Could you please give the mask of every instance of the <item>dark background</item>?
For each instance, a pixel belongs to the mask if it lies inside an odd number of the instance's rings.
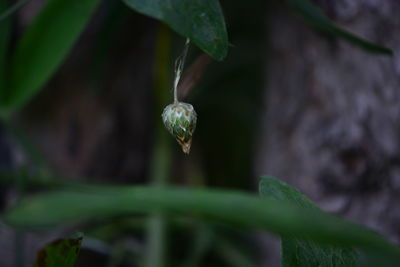
[[[149,183],[156,172],[153,167],[159,134],[171,151],[165,161],[171,164],[171,183],[178,184],[238,189],[256,192],[259,175],[273,175],[298,188],[325,210],[371,227],[399,245],[400,239],[400,213],[397,207],[400,202],[400,60],[400,2],[396,0],[313,1],[337,24],[367,39],[394,49],[394,56],[374,54],[320,32],[303,22],[280,1],[252,1],[221,1],[230,40],[230,51],[224,62],[210,62],[199,85],[193,88],[185,101],[193,104],[198,114],[198,123],[190,156],[184,155],[162,127],[160,115],[164,106],[172,101],[173,61],[181,51],[184,40],[159,22],[131,11],[117,1],[104,2],[62,66],[40,94],[13,118],[13,123],[38,152],[37,156],[28,155],[4,127],[0,134],[1,166],[5,169],[27,168],[36,170],[42,168],[69,179],[128,184]],[[32,262],[35,251],[45,243],[72,229],[26,234],[21,242],[11,229],[4,226],[0,228],[1,266],[12,266],[15,246],[23,244],[26,262]],[[277,265],[276,240],[228,230],[229,240],[238,240],[266,266]],[[36,0],[26,5],[14,19],[14,43],[44,2]],[[185,243],[194,238],[187,233],[171,235],[171,261],[179,259]],[[4,204],[11,202],[16,190],[5,186],[2,195]],[[159,73],[157,67],[164,55],[169,71],[168,76]],[[188,65],[202,52],[191,46]],[[229,266],[211,254],[206,261]],[[120,239],[141,240],[140,234],[133,232],[130,239],[121,234]]]

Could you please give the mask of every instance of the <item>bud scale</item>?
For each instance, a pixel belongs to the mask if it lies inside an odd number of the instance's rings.
[[[195,130],[196,126],[197,119],[197,115],[192,105],[187,103],[178,102],[169,105],[165,108],[162,114],[162,118],[165,126],[170,133],[175,137],[177,141],[181,146],[184,153],[189,154],[192,140],[192,136]]]

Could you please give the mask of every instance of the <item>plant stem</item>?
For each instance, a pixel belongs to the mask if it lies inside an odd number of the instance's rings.
[[[4,21],[0,21],[0,103],[4,103],[6,94],[5,91],[7,87],[5,83],[6,71],[6,64],[8,52],[8,48],[10,39],[11,27],[11,21],[12,20],[8,19]],[[0,0],[0,10],[4,10],[8,4],[8,0]]]
[[[156,114],[160,114],[162,110],[169,98],[168,89],[170,82],[169,68],[171,49],[171,35],[169,29],[160,23],[158,38],[156,46],[155,65],[154,75],[155,77],[155,106]],[[156,118],[155,139],[153,155],[151,166],[150,178],[154,187],[162,187],[167,184],[170,177],[171,161],[171,153],[169,137],[163,127],[158,115]],[[166,235],[166,223],[162,212],[154,212],[149,218],[147,228],[147,240],[146,267],[162,267],[165,265],[167,236]]]
[[[6,19],[10,16],[20,8],[24,6],[26,4],[32,0],[21,0],[19,1],[4,11],[0,14],[0,22]]]
[[[24,267],[25,265],[25,254],[25,235],[23,231],[19,229],[15,229],[14,231],[15,249],[15,266],[18,267]]]

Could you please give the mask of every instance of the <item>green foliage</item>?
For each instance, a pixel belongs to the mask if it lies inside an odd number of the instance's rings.
[[[6,97],[2,98],[0,103],[3,115],[7,115],[20,107],[39,91],[59,66],[79,36],[90,17],[100,1],[101,0],[50,0],[26,31],[22,38],[17,45],[13,58],[9,76],[11,77],[7,82],[7,88],[1,88],[6,91]]]
[[[275,232],[285,237],[305,238],[325,244],[332,244],[338,246],[354,246],[368,251],[372,250],[389,258],[400,259],[400,249],[387,242],[379,235],[359,226],[321,212],[282,201],[264,199],[241,192],[218,190],[211,190],[191,189],[175,187],[164,188],[148,187],[117,187],[85,186],[76,191],[63,191],[47,193],[33,197],[24,199],[5,214],[4,220],[13,226],[30,227],[48,226],[62,224],[67,222],[141,213],[161,211],[177,215],[192,215],[203,218],[247,227],[258,227]]]
[[[357,255],[355,251],[349,248],[341,248],[333,246],[323,246],[307,239],[300,239],[292,237],[282,237],[282,267],[292,267],[296,266],[309,267],[317,266],[324,267],[331,267],[338,266],[346,267],[355,266],[357,258]],[[260,183],[260,194],[267,199],[286,201],[289,201],[301,207],[319,212],[319,208],[315,205],[306,197],[294,188],[274,178],[268,177],[263,177]]]
[[[337,26],[333,23],[315,6],[308,0],[286,0],[287,4],[306,21],[318,29],[324,32],[345,40],[358,46],[369,51],[378,53],[389,54],[393,54],[392,50],[375,44],[361,38]]]
[[[81,245],[83,238],[83,233],[78,233],[68,238],[56,240],[47,245],[41,250],[37,254],[37,258],[35,262],[32,267],[74,267],[79,255]]]
[[[360,255],[360,258],[357,264],[358,267],[374,267],[378,266],[387,267],[398,267],[399,265],[399,260],[397,259],[385,257],[385,256],[380,254],[373,251],[372,251],[367,254],[364,253]]]
[[[228,38],[223,16],[221,10],[218,0],[172,0],[168,1],[156,0],[147,1],[139,0],[123,0],[127,5],[137,11],[162,21],[168,25],[178,33],[191,39],[196,45],[215,59],[220,60],[224,59],[227,53],[228,47]]]

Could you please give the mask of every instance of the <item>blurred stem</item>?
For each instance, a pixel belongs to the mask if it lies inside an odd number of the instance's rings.
[[[105,18],[101,26],[101,30],[96,38],[96,45],[93,52],[93,58],[90,66],[91,80],[92,83],[91,88],[97,91],[100,90],[105,90],[106,86],[104,86],[107,69],[107,60],[109,56],[109,52],[111,48],[119,34],[119,30],[124,24],[129,17],[131,11],[127,9],[121,1],[103,1],[103,10]]]
[[[4,100],[5,93],[4,91],[6,90],[5,79],[6,75],[5,74],[5,70],[8,46],[10,37],[10,32],[11,20],[9,19],[4,20],[6,21],[1,21],[0,24],[0,105]],[[6,8],[9,1],[7,0],[0,0],[0,12],[3,12]]]
[[[24,253],[25,249],[24,242],[25,244],[25,235],[23,231],[18,229],[16,229],[14,230],[15,240],[15,266],[18,267],[23,267],[25,266],[25,262],[24,261],[25,257]]]
[[[237,247],[228,240],[224,239],[223,237],[219,237],[215,242],[215,248],[220,257],[226,262],[228,266],[237,267],[255,267],[258,265],[253,262],[251,258],[246,255],[243,251],[243,250]]]
[[[20,0],[13,5],[7,9],[6,10],[6,6],[2,6],[0,12],[0,22],[1,22],[6,19],[10,16],[20,8],[24,6],[26,4],[32,0]]]
[[[155,138],[153,156],[150,168],[150,178],[153,186],[160,187],[165,186],[168,182],[170,178],[171,164],[171,157],[172,159],[169,137],[163,128],[159,114],[161,114],[162,110],[169,98],[169,87],[170,81],[169,68],[171,49],[171,35],[169,30],[164,24],[159,24],[158,41],[157,39],[155,54],[154,84],[155,88],[155,126]],[[147,230],[146,267],[161,267],[165,266],[167,236],[166,221],[162,212],[158,212],[151,215],[149,218]]]
[[[16,143],[23,151],[28,158],[35,166],[36,170],[39,174],[44,175],[50,174],[50,171],[47,165],[46,161],[44,157],[40,151],[29,139],[26,135],[24,131],[13,125],[11,121],[5,121],[4,125],[6,129]]]
[[[193,249],[182,265],[182,267],[195,267],[200,266],[203,259],[207,253],[210,249],[214,241],[215,237],[214,229],[210,226],[206,224],[201,222],[196,229],[192,230],[195,232]]]

